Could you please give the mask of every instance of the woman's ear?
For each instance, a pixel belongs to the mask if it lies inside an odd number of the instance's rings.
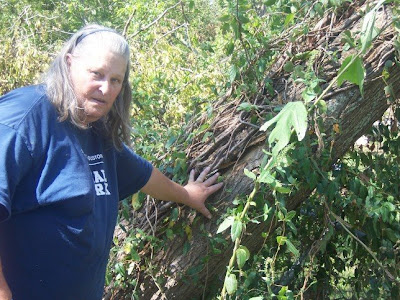
[[[67,64],[68,68],[72,67],[71,66],[72,60],[72,54],[68,53],[67,53],[65,57],[65,60]]]

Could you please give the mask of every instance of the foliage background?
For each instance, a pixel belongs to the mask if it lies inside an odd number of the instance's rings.
[[[213,116],[212,104],[234,85],[234,92],[231,97],[244,99],[239,109],[251,111],[256,110],[246,100],[256,93],[261,82],[269,89],[269,82],[264,77],[265,71],[279,54],[283,45],[308,32],[328,11],[340,15],[342,8],[352,2],[343,0],[300,1],[284,0],[245,0],[119,1],[91,0],[52,1],[0,0],[0,95],[14,88],[40,81],[40,76],[69,35],[87,23],[98,23],[115,28],[124,33],[132,48],[132,68],[131,83],[133,88],[132,135],[135,150],[179,182],[185,182],[187,170],[185,150],[195,136],[206,131],[207,127],[196,128],[192,133],[185,132],[185,125],[201,113]],[[256,209],[246,216],[246,222],[258,222],[276,213],[280,227],[257,253],[247,254],[245,248],[238,252],[243,261],[238,261],[228,277],[228,299],[268,299],[274,297],[281,299],[396,299],[399,294],[400,209],[399,196],[399,142],[397,120],[400,114],[394,98],[393,105],[384,122],[379,120],[369,134],[369,143],[364,146],[357,146],[327,171],[312,167],[309,152],[313,142],[286,149],[287,157],[277,163],[272,175],[279,180],[280,187],[263,184],[254,199]],[[125,240],[115,240],[107,278],[109,291],[121,289],[137,298],[137,282],[132,268],[138,268],[138,255],[149,242],[154,251],[162,247],[163,239],[169,239],[183,230],[174,227],[176,210],[171,210],[162,236],[155,237],[133,230],[126,233]],[[319,75],[312,68],[302,69],[286,64],[287,71],[304,84],[308,92],[303,101],[309,102],[322,92]],[[284,195],[295,189],[302,177],[317,191],[295,212],[286,212],[284,206]],[[136,210],[145,199],[140,195],[122,202],[120,227],[125,228],[132,204]],[[241,214],[248,195],[239,195],[235,209],[227,213],[226,219]],[[263,204],[263,194],[272,189],[277,201],[269,206]],[[217,298],[223,283],[207,293],[209,299]],[[149,269],[151,274],[151,259],[139,264],[139,268]],[[349,37],[348,47],[357,47]],[[309,66],[313,65],[312,55],[308,55]],[[222,243],[216,236],[211,243]],[[396,18],[392,24],[398,28]],[[259,49],[266,50],[259,56]],[[398,1],[386,1],[396,5]],[[294,276],[288,275],[293,268]],[[389,278],[386,271],[395,278]]]

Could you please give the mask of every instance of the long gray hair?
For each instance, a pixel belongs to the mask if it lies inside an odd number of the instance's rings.
[[[49,99],[56,107],[58,111],[60,121],[68,120],[76,126],[82,128],[87,128],[83,125],[85,120],[85,116],[78,104],[77,98],[74,92],[69,72],[67,61],[67,54],[76,54],[84,51],[88,51],[94,42],[125,58],[127,62],[127,66],[121,90],[109,113],[99,121],[103,123],[103,131],[106,136],[111,139],[113,144],[117,149],[121,149],[123,143],[130,144],[130,104],[132,96],[132,92],[129,82],[130,56],[128,44],[124,37],[114,30],[109,28],[98,25],[87,25],[77,32],[67,41],[43,78]]]

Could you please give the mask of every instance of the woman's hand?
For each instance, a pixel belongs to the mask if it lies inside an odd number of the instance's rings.
[[[172,181],[160,172],[157,168],[153,168],[152,173],[148,181],[141,191],[157,199],[171,201],[186,205],[197,210],[208,218],[211,218],[211,214],[205,206],[205,202],[208,196],[220,189],[222,187],[223,183],[214,184],[220,174],[217,173],[205,180],[211,168],[207,167],[201,173],[195,181],[194,169],[190,173],[189,181],[186,186],[182,186]]]
[[[220,173],[216,173],[207,179],[205,179],[210,171],[210,167],[206,167],[195,180],[195,171],[191,170],[188,183],[184,187],[189,194],[189,198],[185,204],[195,209],[201,213],[205,216],[210,219],[211,218],[211,214],[205,206],[205,201],[209,196],[217,191],[223,186],[223,182],[215,184]]]

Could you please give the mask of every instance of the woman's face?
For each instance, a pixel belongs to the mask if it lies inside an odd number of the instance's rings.
[[[77,97],[79,107],[84,110],[86,117],[84,121],[85,125],[98,120],[106,115],[110,110],[121,90],[127,66],[127,62],[125,58],[108,50],[99,48],[93,48],[85,53],[77,56],[68,54],[67,59],[72,83],[74,91]]]

